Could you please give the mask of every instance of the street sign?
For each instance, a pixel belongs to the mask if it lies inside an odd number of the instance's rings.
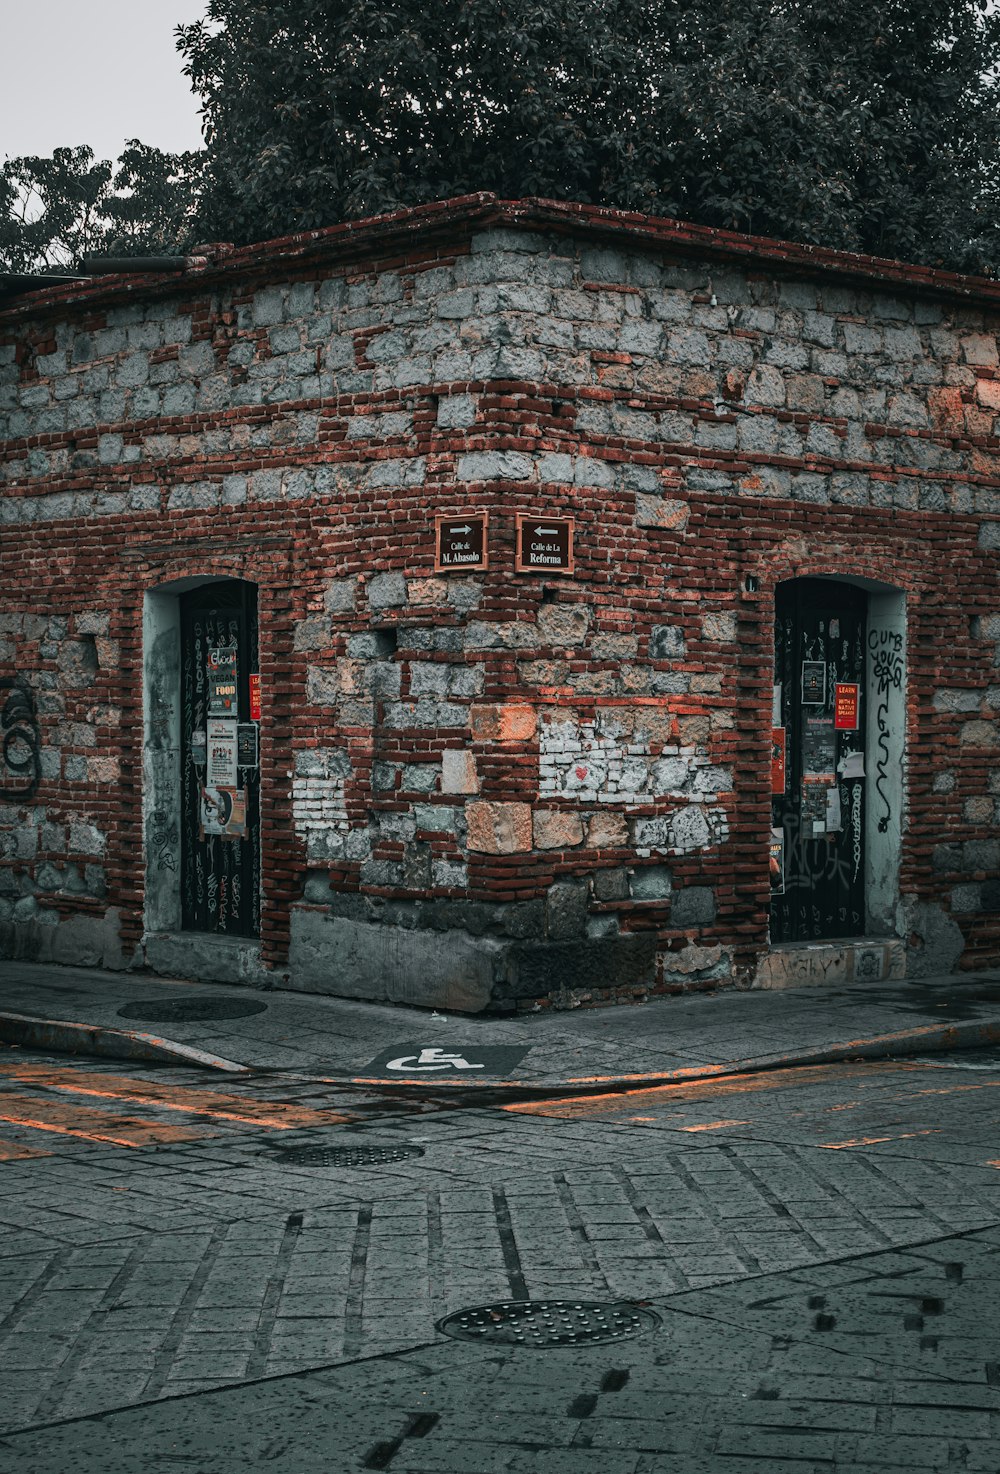
[[[482,1046],[401,1044],[383,1052],[364,1069],[364,1075],[377,1075],[388,1078],[413,1078],[467,1080],[488,1076],[508,1075],[517,1066],[528,1051],[528,1047],[496,1046]]]
[[[531,515],[520,513],[517,518],[516,571],[532,573],[572,573],[574,569],[574,519]]]
[[[475,568],[485,569],[488,565],[487,531],[488,514],[481,512],[450,517],[436,517],[436,540],[435,571],[440,572],[462,571]]]

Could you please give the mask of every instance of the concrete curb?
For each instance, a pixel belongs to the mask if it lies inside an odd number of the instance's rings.
[[[1000,1019],[974,1020],[948,1025],[935,1024],[778,1055],[760,1056],[717,1064],[698,1064],[664,1071],[564,1078],[555,1080],[445,1079],[403,1075],[397,1078],[245,1065],[162,1037],[141,1032],[0,1012],[0,1042],[51,1052],[190,1066],[243,1075],[273,1075],[341,1086],[359,1086],[371,1091],[441,1094],[472,1099],[535,1099],[560,1095],[580,1096],[631,1091],[797,1067],[979,1048],[1000,1043]]]
[[[338,1083],[362,1084],[368,1089],[445,1091],[473,1096],[536,1097],[562,1094],[583,1095],[602,1093],[621,1093],[672,1084],[693,1084],[699,1081],[790,1068],[878,1058],[903,1058],[910,1055],[987,1047],[1000,1041],[1000,1019],[967,1021],[952,1025],[933,1025],[838,1043],[819,1049],[757,1057],[723,1063],[688,1066],[668,1071],[594,1077],[571,1077],[551,1083],[501,1080],[434,1080],[402,1076],[398,1081],[379,1077],[311,1076]]]
[[[0,1042],[48,1052],[77,1054],[123,1060],[167,1063],[212,1069],[232,1074],[251,1074],[250,1068],[204,1051],[147,1033],[35,1017],[0,1011]]]

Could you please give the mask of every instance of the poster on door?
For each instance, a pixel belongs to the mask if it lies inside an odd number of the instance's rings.
[[[208,652],[207,670],[208,682],[208,712],[210,716],[236,715],[238,710],[237,695],[237,652],[235,647],[211,647]]]
[[[771,766],[771,795],[784,795],[786,790],[786,730],[783,726],[772,727]]]
[[[228,787],[218,787],[204,786],[201,791],[200,812],[200,834],[202,839],[213,835],[228,839],[242,839],[246,834],[246,811],[245,790]]]
[[[207,732],[207,787],[217,787],[236,788],[238,784],[238,724],[235,720],[224,718],[209,718]]]

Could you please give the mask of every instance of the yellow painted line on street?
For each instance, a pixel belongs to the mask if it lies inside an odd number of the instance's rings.
[[[687,1126],[680,1126],[676,1128],[681,1131],[691,1133],[720,1130],[726,1128],[751,1124],[750,1120],[724,1120]]]
[[[863,1061],[859,1063],[794,1067],[774,1071],[752,1072],[692,1082],[684,1081],[591,1095],[571,1099],[556,1097],[534,1101],[507,1103],[500,1108],[506,1112],[565,1118],[600,1115],[635,1110],[637,1106],[658,1107],[685,1101],[702,1101],[721,1097],[800,1088],[804,1085],[819,1083],[829,1084],[832,1079],[854,1079],[877,1070],[880,1076],[890,1073],[908,1073],[921,1067],[908,1061]]]
[[[352,1117],[279,1102],[254,1102],[237,1095],[203,1089],[198,1089],[110,1074],[86,1072],[63,1067],[17,1063],[0,1066],[0,1074],[23,1083],[67,1094],[111,1100],[123,1100],[189,1114],[280,1130],[320,1125],[335,1125],[351,1121]]]
[[[910,1139],[940,1133],[939,1129],[935,1128],[881,1136],[863,1137],[837,1142],[815,1143],[821,1149],[840,1150],[873,1145],[890,1141]]]
[[[0,1138],[0,1162],[23,1160],[37,1157],[50,1156],[50,1152],[38,1148],[34,1148],[22,1143],[18,1143]]]
[[[179,1126],[96,1110],[68,1101],[49,1101],[40,1096],[11,1094],[0,1096],[0,1121],[44,1132],[132,1147],[192,1140],[205,1136],[202,1129],[186,1129]]]

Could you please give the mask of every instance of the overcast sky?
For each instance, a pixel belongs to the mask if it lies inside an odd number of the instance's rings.
[[[127,138],[134,137],[172,153],[202,146],[196,100],[182,71],[173,36],[173,27],[202,17],[206,0],[1,0],[4,57],[3,84],[0,88],[0,157],[50,154],[55,147],[88,143],[99,158],[117,159]]]

